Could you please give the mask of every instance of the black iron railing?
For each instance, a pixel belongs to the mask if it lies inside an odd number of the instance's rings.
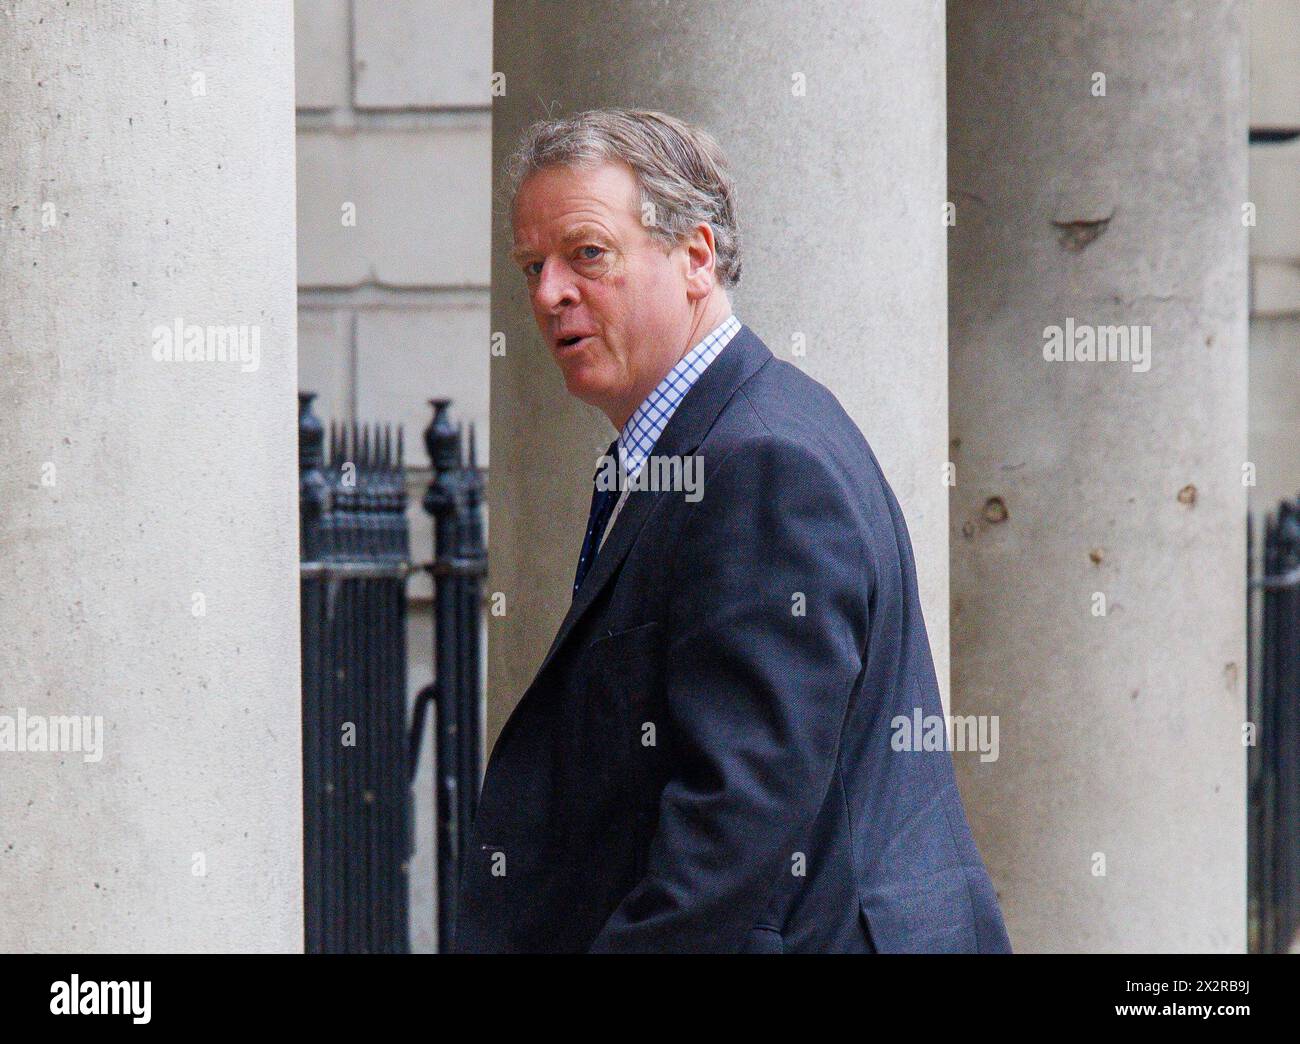
[[[1249,747],[1250,838],[1249,845],[1252,950],[1282,954],[1300,945],[1300,501],[1285,502],[1264,521],[1262,547],[1254,554],[1254,533],[1251,529],[1251,625],[1250,718],[1256,729],[1255,744]]]
[[[447,953],[455,922],[456,884],[462,869],[468,831],[476,810],[482,766],[481,681],[481,637],[482,583],[487,567],[482,520],[483,480],[476,459],[474,430],[471,424],[467,462],[462,460],[462,433],[449,419],[449,399],[431,400],[435,416],[424,437],[435,475],[422,504],[434,518],[436,558],[431,567],[435,594],[435,681],[417,696],[412,751],[417,755],[427,709],[432,705],[436,711],[437,752],[438,950]]]
[[[300,491],[301,495],[305,894],[306,950],[317,953],[391,953],[408,951],[408,871],[412,833],[406,714],[406,579],[409,555],[401,434],[363,426],[331,429],[327,455],[322,427],[311,411],[312,394],[300,396]]]
[[[482,521],[483,481],[475,459],[471,427],[468,461],[462,460],[462,433],[449,419],[449,400],[433,400],[434,419],[424,436],[434,473],[422,506],[434,517],[436,559],[416,567],[410,560],[402,431],[366,426],[331,427],[329,438],[312,410],[313,393],[300,394],[300,457],[305,929],[306,950],[312,953],[407,952],[409,948],[409,866],[414,838],[411,786],[430,705],[436,709],[437,907],[439,948],[445,950],[454,924],[455,897],[467,829],[474,813],[481,773],[481,584],[487,568]],[[435,680],[417,696],[412,724],[407,728],[406,578],[416,568],[431,572],[434,586]]]

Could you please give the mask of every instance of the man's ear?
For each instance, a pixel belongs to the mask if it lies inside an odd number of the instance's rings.
[[[687,268],[686,276],[688,297],[694,300],[702,299],[708,296],[717,284],[715,271],[716,259],[715,243],[711,225],[701,221],[684,243]]]

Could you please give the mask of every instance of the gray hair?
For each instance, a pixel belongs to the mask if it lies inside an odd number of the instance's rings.
[[[525,179],[536,172],[554,166],[586,167],[617,160],[629,165],[640,187],[643,213],[653,215],[647,230],[670,247],[684,241],[701,221],[711,226],[715,244],[715,273],[724,287],[738,283],[741,269],[734,183],[721,148],[710,134],[669,115],[657,111],[609,108],[584,111],[572,116],[535,122],[527,131],[508,164],[512,201]]]

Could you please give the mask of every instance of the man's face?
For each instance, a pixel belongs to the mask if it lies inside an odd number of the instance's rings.
[[[573,395],[605,412],[620,427],[681,355],[692,324],[688,286],[689,256],[684,246],[669,250],[640,223],[640,192],[631,169],[620,163],[608,163],[593,168],[551,167],[530,175],[519,189],[513,209],[514,258],[524,272],[537,324]]]

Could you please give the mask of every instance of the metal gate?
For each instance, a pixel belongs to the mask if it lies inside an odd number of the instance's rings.
[[[435,708],[437,725],[437,903],[439,947],[444,950],[454,924],[455,894],[465,833],[474,810],[481,773],[480,600],[486,561],[481,520],[482,481],[471,444],[468,462],[461,459],[462,432],[449,423],[449,400],[433,400],[435,416],[424,436],[434,473],[422,506],[434,516],[435,558],[417,566],[410,557],[403,437],[400,429],[362,425],[332,426],[328,437],[312,409],[313,393],[301,393],[299,405],[300,465],[305,947],[308,953],[400,953],[409,951],[409,870],[414,841],[412,784],[429,706]],[[432,573],[434,585],[435,680],[416,700],[413,724],[407,723],[407,576],[417,568]]]

